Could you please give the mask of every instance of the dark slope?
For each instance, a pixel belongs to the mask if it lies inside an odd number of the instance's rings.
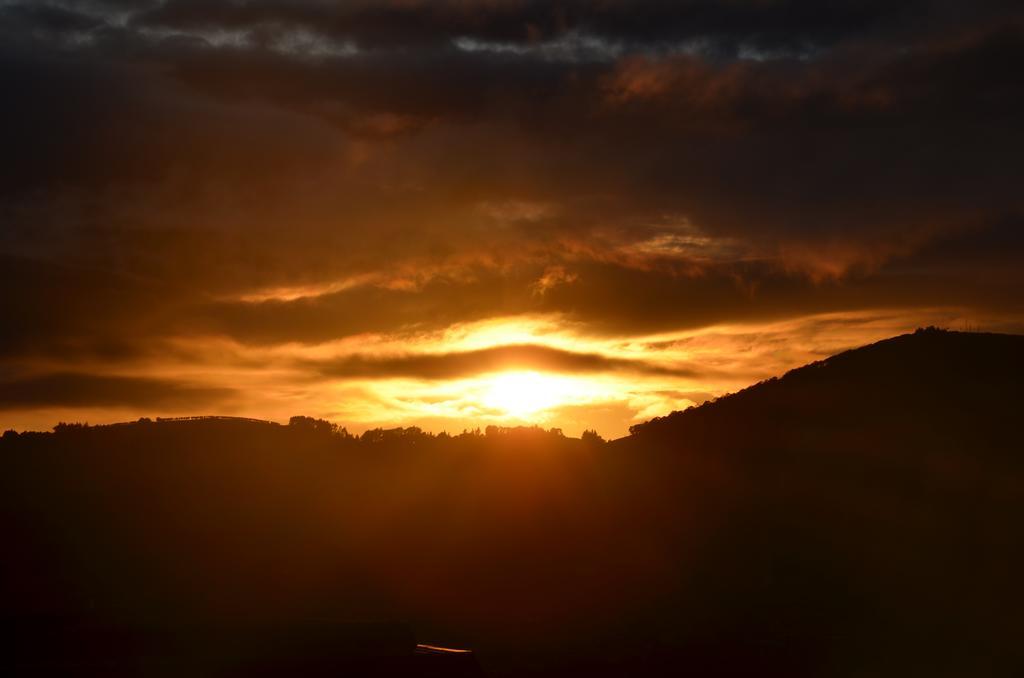
[[[410,623],[421,642],[473,647],[494,675],[900,676],[1012,675],[1024,662],[1017,632],[1022,597],[1024,493],[1019,417],[1024,337],[924,331],[848,352],[695,409],[651,422],[626,439],[600,447],[529,430],[450,439],[399,431],[358,443],[315,428],[237,421],[143,423],[6,437],[1,443],[0,522],[5,541],[0,583],[8,616],[73,615],[100,622],[158,619],[200,628],[238,620],[300,627],[312,620]]]
[[[633,435],[611,445],[621,454],[646,458],[686,488],[714,488],[714,536],[705,544],[693,590],[712,621],[744,639],[768,639],[773,647],[797,647],[810,639],[807,657],[817,655],[823,663],[815,670],[828,675],[1009,675],[1024,664],[1024,654],[1012,631],[1024,602],[1020,573],[1024,564],[1024,444],[1021,413],[1024,378],[1024,336],[959,333],[928,329],[839,354],[718,400],[635,427]]]
[[[1019,417],[1024,373],[1024,336],[966,333],[926,329],[846,352],[800,368],[721,399],[633,427],[636,437],[626,444],[646,443],[656,439],[673,441],[688,447],[705,436],[714,437],[707,443],[716,450],[723,446],[805,448],[819,435],[830,450],[888,447],[910,443],[914,449],[1003,450],[1020,437]]]

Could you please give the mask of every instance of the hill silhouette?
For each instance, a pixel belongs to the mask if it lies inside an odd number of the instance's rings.
[[[634,427],[629,437],[609,443],[523,428],[434,436],[415,429],[377,430],[357,437],[319,420],[298,417],[288,425],[229,419],[166,420],[97,427],[62,425],[51,433],[6,434],[1,442],[0,517],[5,543],[0,585],[10,629],[32,628],[25,620],[74,620],[91,628],[268,628],[377,628],[381,644],[407,631],[423,643],[474,648],[488,674],[521,676],[596,675],[802,676],[1011,675],[1024,663],[1014,624],[1022,607],[1024,488],[1019,417],[1024,369],[1024,337],[924,330],[831,357],[713,402]]]

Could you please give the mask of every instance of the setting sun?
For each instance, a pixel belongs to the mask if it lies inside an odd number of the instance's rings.
[[[481,397],[481,402],[487,407],[500,410],[510,417],[522,418],[537,414],[556,406],[565,404],[574,396],[574,390],[568,380],[531,371],[523,372],[508,372],[495,375],[490,381]]]

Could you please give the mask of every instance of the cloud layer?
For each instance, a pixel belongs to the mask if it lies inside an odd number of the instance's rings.
[[[163,380],[169,365],[191,374],[219,364],[225,375],[199,374],[226,404],[238,378],[280,399],[240,407],[279,417],[315,398],[305,364],[320,364],[320,387],[363,389],[373,379],[463,379],[503,364],[594,376],[631,374],[654,390],[719,392],[732,382],[664,383],[716,372],[681,355],[622,355],[622,344],[743,324],[761,327],[838,313],[852,317],[900,311],[909,325],[943,307],[948,320],[980,319],[997,328],[1021,328],[1023,94],[1016,77],[1024,63],[1024,14],[1017,3],[744,1],[376,2],[93,2],[0,3],[0,83],[6,104],[0,116],[0,275],[3,279],[0,369],[13,380],[51,377],[57,394],[62,373]],[[469,349],[444,345],[445,333],[514,318],[554,323],[559,337],[526,333]],[[12,388],[3,408],[23,410],[34,402],[25,389]],[[139,410],[161,403],[139,396]]]

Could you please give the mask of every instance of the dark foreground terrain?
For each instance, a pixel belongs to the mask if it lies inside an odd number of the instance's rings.
[[[239,420],[147,421],[104,427],[59,426],[54,433],[6,434],[0,444],[4,662],[69,676],[68,657],[102,675],[473,675],[480,667],[492,676],[1017,676],[1024,665],[1019,619],[1024,605],[1024,465],[1021,426],[1024,337],[926,330],[841,354],[715,402],[635,427],[631,437],[605,444],[533,429],[497,430],[458,436],[430,436],[413,429],[375,432],[356,438],[304,417],[287,426]],[[474,648],[472,662],[415,650],[416,643]]]

